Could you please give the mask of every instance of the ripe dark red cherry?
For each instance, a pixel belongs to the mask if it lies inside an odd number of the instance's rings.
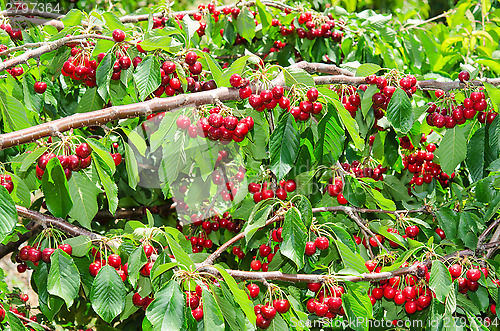
[[[476,282],[480,279],[481,275],[481,273],[479,269],[473,268],[474,269],[470,269],[466,272],[466,276],[468,280],[472,282]]]
[[[34,87],[35,92],[39,94],[43,94],[46,90],[47,88],[47,84],[44,82],[35,82]]]
[[[441,240],[445,239],[446,237],[444,230],[440,228],[437,228],[435,231],[437,235],[441,238]]]
[[[285,314],[290,308],[290,304],[288,300],[284,299],[280,299],[282,300],[275,300],[273,303],[273,305],[276,311],[281,314]]]
[[[196,53],[193,51],[191,51],[186,54],[185,61],[188,65],[192,65],[197,61],[198,57]]]
[[[62,250],[69,255],[73,254],[72,253],[72,246],[69,244],[60,244],[59,246],[58,244],[58,249],[61,249]]]
[[[91,153],[91,149],[89,145],[86,143],[81,143],[80,146],[79,144],[75,150],[75,154],[81,159],[84,159],[88,157]]]
[[[409,226],[405,229],[405,233],[408,237],[412,238],[416,238],[414,237],[418,236],[419,230],[420,229],[416,226]]]
[[[328,249],[329,245],[329,241],[328,238],[324,237],[317,237],[315,241],[315,244],[317,248],[321,250],[325,250]]]
[[[260,291],[260,289],[258,285],[256,284],[250,284],[246,286],[249,292],[251,298],[255,298],[259,295]]]
[[[132,299],[133,304],[138,307],[142,307],[146,301],[145,298],[142,298],[139,293],[134,293]]]
[[[125,37],[126,37],[125,32],[119,29],[115,29],[112,34],[113,38],[116,42],[120,42],[124,41]]]
[[[307,91],[306,95],[308,99],[310,102],[314,102],[318,99],[319,93],[317,89],[315,88],[311,88]]]
[[[121,266],[121,259],[119,255],[115,254],[110,254],[108,257],[108,265],[109,265],[114,268],[117,268]]]
[[[409,314],[414,314],[417,310],[417,303],[413,301],[407,301],[405,305],[405,311]]]
[[[119,153],[115,153],[110,155],[112,156],[115,166],[117,166],[121,163],[122,159],[122,155]]]
[[[262,265],[261,261],[257,260],[253,260],[250,265],[251,269],[255,271],[256,271],[260,270]]]
[[[230,84],[231,86],[236,88],[240,86],[242,81],[242,77],[238,74],[232,74],[230,78]]]
[[[176,123],[177,127],[182,130],[187,130],[191,124],[190,118],[185,115],[181,115],[177,118]]]
[[[315,242],[306,242],[305,249],[305,254],[309,256],[310,256],[314,255],[316,251],[316,247]]]
[[[470,73],[467,71],[463,71],[459,73],[458,78],[461,82],[465,82],[470,80]]]
[[[453,278],[457,278],[460,277],[461,273],[462,273],[462,269],[461,265],[457,264],[452,264],[448,269],[450,273]]]
[[[275,308],[272,306],[266,305],[261,308],[261,313],[263,317],[269,320],[271,320],[275,318],[277,312]]]
[[[148,258],[153,254],[154,250],[153,246],[152,246],[148,244],[143,246],[143,249],[145,253],[146,257],[148,257]]]
[[[42,261],[46,263],[50,263],[50,258],[51,256],[55,250],[56,249],[50,248],[45,248],[42,252]]]

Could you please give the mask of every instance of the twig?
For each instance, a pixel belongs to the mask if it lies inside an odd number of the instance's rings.
[[[53,331],[54,330],[47,326],[31,320],[21,315],[11,311],[11,313],[15,315],[16,317],[25,322],[29,323],[33,323],[39,325],[45,330],[49,331]]]
[[[439,19],[443,17],[447,17],[450,14],[456,11],[456,9],[454,8],[441,14],[418,23],[408,26],[405,28],[400,29],[401,32],[405,32],[406,31],[414,28],[424,24],[429,23],[435,20]]]

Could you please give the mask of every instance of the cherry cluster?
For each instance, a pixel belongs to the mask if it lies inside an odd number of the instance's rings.
[[[117,273],[121,277],[122,281],[126,281],[128,274],[128,263],[122,264],[121,257],[117,254],[110,254],[107,259],[100,254],[102,253],[94,248],[92,248],[91,254],[94,258],[94,262],[90,263],[89,267],[89,271],[92,277],[96,277],[102,267],[107,264],[116,269]],[[153,251],[153,247],[149,245],[144,245],[144,250],[148,259],[152,255]],[[144,274],[143,270],[149,263],[150,265],[148,271],[150,271],[154,263],[148,262],[141,270],[141,274],[148,277],[149,273],[146,275]]]
[[[307,284],[307,289],[314,293],[314,298],[307,299],[306,307],[307,311],[320,317],[325,317],[333,320],[337,315],[346,315],[342,306],[342,297],[345,292],[343,287],[338,285],[326,286],[320,283],[312,282]]]
[[[20,264],[17,265],[17,270],[19,273],[23,273],[29,268],[25,261],[30,261],[37,266],[40,260],[46,263],[50,263],[51,256],[56,249],[48,247],[40,250],[40,244],[36,244],[32,246],[27,245],[22,247],[16,256],[16,262]],[[56,248],[60,249],[70,255],[72,254],[72,246],[69,244],[61,244]]]
[[[410,98],[417,90],[417,86],[416,88],[417,81],[416,77],[412,75],[405,76],[398,80],[398,79],[390,74],[387,78],[382,76],[378,77],[376,75],[372,75],[365,77],[365,82],[368,84],[372,84],[376,85],[380,92],[375,93],[372,97],[373,106],[375,118],[378,120],[384,116],[384,110],[386,110],[392,96],[398,87],[404,90]]]
[[[273,189],[275,186],[274,184],[265,182],[261,184],[253,182],[248,184],[248,189],[249,193],[253,194],[253,198],[255,203],[259,203],[260,201],[270,199],[275,197],[281,200],[287,200],[288,194],[296,190],[296,182],[292,179],[287,180],[280,180],[280,187]]]
[[[70,77],[74,82],[78,82],[82,81],[89,87],[96,87],[96,71],[99,64],[102,60],[106,54],[102,53],[98,54],[97,60],[91,60],[89,53],[85,52],[80,48],[76,47],[76,45],[68,45],[72,46],[71,51],[71,56],[65,61],[61,70],[61,74],[66,77]],[[112,79],[119,79],[119,72],[117,77],[114,71]]]
[[[185,115],[180,115],[176,122],[177,126],[180,130],[187,131],[189,136],[192,138],[196,138],[198,136],[214,141],[219,141],[223,144],[227,144],[232,141],[238,142],[242,142],[246,136],[254,127],[254,120],[250,116],[240,119],[232,115],[224,116],[220,113],[224,111],[219,107],[214,107],[209,110],[209,117],[200,117],[196,123],[197,124],[192,123],[189,117]]]
[[[357,88],[353,86],[337,85],[333,85],[332,90],[336,92],[339,96],[340,100],[344,106],[349,112],[352,117],[355,118],[357,111],[361,106],[361,100],[360,96],[357,92]],[[367,86],[363,84],[363,85],[359,87],[362,90],[366,90]]]
[[[377,300],[384,298],[387,300],[393,300],[395,304],[400,305],[404,304],[406,313],[410,315],[429,307],[431,301],[435,296],[428,286],[430,275],[426,265],[416,262],[417,266],[417,276],[411,275],[394,277],[387,280],[382,280],[378,282],[378,286],[373,288],[369,297],[373,306]],[[383,266],[374,260],[368,260],[364,264],[371,273],[380,273]],[[405,262],[401,267],[409,267],[408,262]]]
[[[337,25],[331,13],[328,13],[328,16],[313,16],[313,13],[309,12],[305,12],[300,14],[298,21],[300,25],[305,25],[305,28],[299,26],[296,30],[297,36],[302,39],[306,38],[310,40],[313,40],[317,38],[330,38],[333,42],[338,43],[342,42],[343,32],[334,29]],[[338,29],[343,30],[343,22],[338,21],[341,23]],[[283,28],[281,28],[282,36],[283,34]]]
[[[272,321],[276,316],[277,313],[284,314],[288,312],[290,308],[290,304],[288,300],[284,299],[275,299],[272,303],[268,302],[264,304],[258,304],[254,306],[254,311],[256,315],[256,325],[258,328],[265,329],[269,328]]]
[[[8,34],[13,41],[17,40],[22,41],[23,39],[22,30],[19,28],[11,28],[13,27],[9,24],[7,23],[4,23],[0,24],[0,29],[1,29],[8,33]]]
[[[198,215],[194,214],[191,217],[191,222],[196,229],[201,227],[201,231],[198,236],[192,236],[190,237],[186,236],[186,239],[191,242],[192,248],[193,253],[197,253],[203,251],[204,248],[209,249],[213,246],[212,240],[207,238],[207,237],[212,231],[216,232],[225,228],[227,231],[237,233],[241,231],[242,225],[241,220],[233,220],[232,216],[227,212],[222,215],[222,219],[219,215],[213,215],[210,219],[202,220]]]
[[[279,245],[275,245],[273,250],[268,244],[263,244],[259,247],[258,254],[262,260],[257,259],[257,255],[253,257],[255,258],[251,261],[250,266],[251,270],[256,271],[262,270],[264,272],[268,272],[268,267],[275,255],[279,249]],[[277,242],[281,242],[284,240],[281,236],[282,232],[282,227],[273,230],[273,241]],[[238,249],[236,249],[236,255],[241,259],[238,253]],[[237,246],[232,249],[234,254]],[[267,262],[264,262],[264,259],[267,259]]]
[[[473,120],[477,116],[477,120],[483,124],[487,122],[491,124],[498,114],[491,109],[487,112],[488,104],[484,92],[480,91],[471,92],[469,96],[463,100],[462,104],[457,105],[453,95],[446,96],[444,91],[440,90],[436,90],[435,95],[437,99],[435,102],[429,103],[428,112],[426,119],[427,124],[439,128],[453,128],[457,125],[465,124],[469,120]]]
[[[37,163],[36,170],[36,174],[37,178],[41,180],[44,174],[47,165],[50,160],[57,157],[60,163],[63,168],[65,175],[68,180],[70,179],[73,171],[79,171],[86,168],[90,166],[91,162],[91,150],[90,146],[86,143],[80,143],[75,149],[75,154],[67,155],[56,155],[53,153],[45,153],[40,156]],[[113,156],[114,154],[112,156],[116,164],[118,160],[118,156]],[[121,162],[121,154],[119,158]]]
[[[307,100],[300,101],[298,106],[289,107],[288,110],[292,115],[296,121],[305,121],[310,118],[311,114],[316,115],[320,114],[323,108],[322,103],[316,102],[318,98],[319,94],[318,90],[313,87],[306,92],[306,96]]]
[[[305,253],[306,255],[311,256],[315,254],[318,249],[322,251],[327,250],[329,247],[329,240],[328,238],[323,236],[319,236],[312,242],[306,242],[305,249]]]
[[[17,308],[12,305],[8,308],[10,312],[21,317],[27,318],[27,313],[28,312],[29,313],[30,306],[26,305],[25,307],[27,312],[19,311]],[[0,324],[5,319],[6,313],[6,312],[2,305],[0,303]],[[28,294],[21,293],[20,295],[19,293],[19,299],[25,303],[30,299],[29,298]],[[37,317],[36,315],[32,315],[29,319],[31,321],[36,323],[37,321]],[[26,325],[30,322],[22,320],[23,325]]]
[[[14,184],[10,175],[6,174],[4,175],[0,175],[0,185],[6,188],[9,194],[12,193],[12,192],[14,188]]]
[[[488,278],[489,273],[488,269],[484,267],[472,266],[465,271],[461,264],[455,263],[450,265],[448,269],[453,281],[457,281],[458,285],[458,289],[460,293],[464,294],[468,292],[468,291],[475,292],[479,289],[479,280],[483,274],[485,279]],[[495,283],[499,286],[499,281],[496,279]]]
[[[190,308],[191,310],[192,315],[195,320],[199,322],[203,318],[204,314],[203,309],[202,295],[203,291],[202,287],[200,285],[196,285],[194,293],[193,291],[185,291],[186,299],[186,307]]]
[[[403,161],[404,169],[408,169],[409,172],[414,174],[409,183],[410,187],[408,192],[411,192],[411,186],[420,186],[425,183],[430,184],[434,178],[439,181],[442,187],[447,187],[449,184],[449,180],[454,178],[455,174],[453,172],[451,176],[443,172],[440,165],[432,161],[435,158],[433,153],[436,149],[436,144],[430,143],[425,148],[425,150],[421,149],[416,149],[413,153],[404,156]]]
[[[346,205],[348,203],[347,199],[343,196],[343,183],[341,178],[336,176],[334,180],[333,177],[329,179],[329,183],[326,187],[326,191],[330,196],[335,197],[337,198],[337,202],[342,205]]]
[[[351,164],[347,163],[342,163],[341,165],[344,170],[352,173],[358,178],[371,178],[379,181],[383,180],[383,174],[389,169],[386,167],[382,167],[381,163],[374,167],[369,167],[365,166],[362,168],[359,166],[363,166],[359,161],[355,160]]]

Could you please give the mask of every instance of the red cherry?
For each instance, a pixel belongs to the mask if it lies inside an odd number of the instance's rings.
[[[260,270],[262,265],[261,261],[257,260],[253,260],[250,265],[251,269],[255,271],[256,271]]]
[[[466,272],[466,276],[469,281],[476,282],[480,279],[481,275],[481,273],[479,269],[473,268],[474,269],[470,269]]]
[[[109,265],[114,268],[119,268],[121,265],[121,258],[119,255],[115,254],[110,254],[108,257],[108,265]]]
[[[28,251],[28,260],[34,263],[35,263],[41,260],[42,254],[40,250],[35,248],[30,248]]]
[[[435,231],[437,235],[442,239],[440,240],[444,240],[446,237],[444,230],[440,228],[437,228]]]
[[[240,86],[242,81],[242,77],[238,74],[232,74],[230,78],[230,84],[231,86],[236,88]]]
[[[316,247],[315,242],[306,242],[305,249],[305,254],[309,256],[310,256],[314,255],[316,251]]]
[[[411,300],[415,299],[417,293],[416,292],[415,288],[412,286],[407,286],[403,289],[402,293],[406,299],[407,300]]]
[[[188,65],[192,65],[197,61],[198,57],[198,55],[193,51],[191,51],[186,54],[185,61]]]
[[[135,306],[140,307],[142,307],[146,301],[145,298],[142,298],[139,293],[134,293],[132,298],[132,302]]]
[[[42,252],[42,261],[44,261],[46,263],[50,263],[50,258],[51,256],[55,250],[56,249],[50,248],[45,248]]]
[[[94,262],[89,265],[89,271],[91,275],[91,276],[96,277],[98,273],[101,268],[101,266],[100,262]]]
[[[86,143],[81,143],[81,144],[77,146],[75,150],[75,154],[81,159],[85,159],[86,158],[91,154],[91,150],[90,146]]]
[[[23,302],[27,302],[29,299],[29,298],[28,294],[23,294],[25,293],[21,294],[20,293],[19,297]]]
[[[115,166],[117,166],[121,163],[122,159],[122,155],[119,153],[115,153],[110,155],[112,156]]]
[[[285,314],[290,308],[290,304],[288,300],[284,299],[280,299],[282,300],[275,300],[273,303],[273,305],[276,311],[281,314]]]
[[[124,31],[123,31],[119,29],[115,29],[112,34],[113,38],[116,42],[120,42],[124,41],[126,36]]]
[[[459,73],[458,78],[461,82],[465,82],[470,80],[470,73],[467,71],[463,71]]]
[[[413,301],[407,301],[405,305],[405,311],[409,314],[414,314],[417,310],[417,303]]]
[[[383,296],[383,289],[381,288],[376,288],[372,289],[372,295],[376,300],[380,300]]]
[[[296,184],[295,180],[291,179],[286,182],[284,187],[287,192],[292,192],[296,190]]]
[[[195,308],[197,309],[192,310],[192,314],[194,319],[199,322],[202,318],[203,320],[203,309],[201,307]]]
[[[261,313],[263,317],[269,320],[271,320],[275,318],[277,312],[275,308],[273,306],[265,305],[265,306],[261,308]]]
[[[262,244],[259,248],[259,254],[263,257],[267,257],[271,252],[271,247],[265,244]]]
[[[254,284],[250,284],[246,286],[249,292],[251,298],[255,298],[259,295],[260,291],[260,289],[258,285]]]
[[[337,195],[337,199],[338,203],[342,205],[346,205],[348,202],[345,198],[342,193],[341,193]]]
[[[321,250],[325,250],[328,249],[329,245],[329,241],[328,238],[324,237],[317,237],[315,241],[315,244],[317,248]]]
[[[313,292],[317,292],[319,291],[321,287],[321,283],[316,283],[312,282],[314,283],[307,283],[307,285],[308,289],[312,291]]]
[[[37,82],[39,81],[35,82],[34,87],[35,92],[39,94],[43,94],[46,90],[47,88],[47,84],[44,82]]]
[[[62,250],[69,255],[73,254],[72,253],[72,246],[69,244],[60,244],[59,246],[58,244],[58,249],[61,249]]]
[[[262,314],[257,314],[256,317],[256,325],[258,328],[265,329],[269,328],[270,324],[271,324],[271,320],[269,320],[263,317]]]
[[[419,232],[419,228],[416,226],[409,226],[405,229],[405,233],[408,237],[413,238],[417,237]],[[422,181],[423,183],[423,178]],[[420,176],[419,178],[421,178]]]
[[[318,99],[319,93],[317,89],[315,88],[311,88],[307,91],[306,95],[308,99],[310,102],[314,102]]]
[[[314,299],[312,298],[307,301],[306,308],[309,313],[315,313],[316,309],[316,303]]]
[[[140,273],[144,276],[146,277],[150,276],[151,271],[153,266],[153,264],[152,262],[148,262],[140,269]]]
[[[147,258],[151,257],[152,253],[153,255],[154,250],[153,246],[149,245],[149,244],[145,245],[144,244],[143,249],[145,254]]]

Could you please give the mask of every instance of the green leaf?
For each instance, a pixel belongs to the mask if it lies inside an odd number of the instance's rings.
[[[186,34],[188,38],[187,44],[189,45],[191,40],[191,39],[199,28],[200,27],[200,23],[199,22],[194,20],[188,15],[184,15],[182,22],[183,30]]]
[[[311,87],[315,86],[315,82],[311,75],[304,70],[300,68],[294,67],[288,68],[283,68],[283,73],[286,86],[291,87],[294,85],[302,84],[306,86]]]
[[[8,234],[9,234],[13,231],[16,225],[18,220],[18,216],[17,212],[16,207],[12,198],[5,187],[1,186],[0,189],[0,242],[2,242]]]
[[[250,56],[249,55],[245,55],[237,59],[237,60],[233,62],[229,68],[225,69],[222,75],[221,81],[221,85],[217,86],[231,87],[230,82],[230,77],[234,74],[238,74],[242,75],[246,65],[247,61]]]
[[[92,157],[94,161],[99,162],[109,175],[111,175],[117,170],[112,157],[104,145],[103,145],[98,141],[92,138],[85,141],[92,147]]]
[[[386,115],[388,120],[395,129],[403,133],[408,133],[412,127],[414,120],[414,114],[412,108],[411,102],[407,94],[401,88],[397,88],[392,97],[388,105]]]
[[[125,153],[125,157],[128,181],[129,185],[132,189],[136,189],[138,183],[140,179],[139,177],[137,160],[136,159],[134,152],[129,144],[124,144]]]
[[[139,246],[131,253],[128,262],[129,266],[128,267],[129,280],[132,285],[135,286],[139,277],[139,273],[141,268],[147,263],[147,258],[144,252],[143,246]]]
[[[71,257],[63,251],[57,248],[51,256],[51,265],[47,282],[47,288],[49,293],[62,298],[65,302],[68,308],[72,306],[73,300],[77,297],[80,286],[80,276],[79,271]]]
[[[379,65],[371,63],[366,63],[359,66],[356,71],[356,76],[359,77],[366,77],[376,73],[382,69]]]
[[[456,238],[457,234],[457,229],[459,221],[458,221],[456,212],[450,209],[442,208],[436,212],[436,217],[438,221],[439,227],[443,229],[445,233],[448,238]]]
[[[98,91],[96,87],[92,88],[88,88],[83,96],[80,100],[76,108],[75,112],[80,113],[90,112],[101,109],[103,108],[104,102],[100,95],[99,95]]]
[[[206,60],[209,69],[215,82],[216,82],[217,86],[223,86],[222,74],[222,70],[218,63],[216,62],[212,56],[208,53],[203,52],[204,59]]]
[[[402,200],[403,201],[407,201],[410,199],[406,186],[396,177],[392,175],[386,175],[383,181],[382,182],[384,186],[384,191],[386,188],[386,190],[392,197],[394,201]]]
[[[23,159],[21,166],[19,170],[21,172],[26,172],[32,165],[36,165],[36,163],[38,159],[42,154],[46,152],[48,148],[46,147],[41,147],[36,149],[31,153],[25,154],[25,156]]]
[[[345,268],[349,268],[357,271],[360,273],[369,272],[365,265],[365,261],[364,260],[359,253],[354,252],[346,245],[342,242],[338,240],[334,240],[338,250],[342,258]]]
[[[149,138],[150,146],[150,152],[154,152],[164,143],[166,138],[169,134],[171,130],[177,130],[177,128],[173,126],[182,110],[174,112],[166,112],[157,130],[153,132]]]
[[[270,167],[279,180],[285,177],[291,169],[295,162],[300,146],[300,135],[297,129],[297,125],[292,115],[288,111],[282,115],[277,126],[271,135],[270,140],[270,147],[269,145],[271,163]]]
[[[245,291],[239,288],[236,282],[233,277],[229,275],[225,268],[219,265],[214,265],[214,268],[216,268],[224,279],[232,293],[236,301],[244,312],[249,321],[255,325],[256,317],[254,310],[253,305]]]
[[[170,235],[166,234],[166,238],[168,242],[169,247],[177,262],[181,265],[185,267],[189,270],[190,269],[194,270],[195,266],[193,262],[189,256],[181,247],[177,241],[173,238]]]
[[[47,318],[51,320],[59,311],[64,304],[64,300],[56,296],[49,294],[47,284],[48,280],[49,268],[49,264],[41,263],[38,268],[36,268],[32,276],[32,278],[37,288],[38,299],[40,310]]]
[[[47,165],[42,180],[42,191],[44,195],[48,209],[55,217],[65,218],[71,210],[73,203],[69,191],[68,183],[62,167],[58,159],[59,158],[52,158]]]
[[[303,267],[304,263],[305,249],[305,243],[307,240],[307,235],[308,231],[300,217],[300,215],[296,209],[292,207],[286,214],[284,219],[282,236],[284,240],[280,246],[281,254],[289,258],[296,264],[299,269]]]
[[[352,204],[357,207],[361,207],[366,201],[366,196],[365,191],[362,186],[357,179],[351,176],[345,176],[343,192],[344,197]]]
[[[90,296],[92,307],[97,314],[105,321],[109,323],[122,312],[125,306],[125,299],[127,292],[122,280],[115,269],[108,265],[104,265],[99,271],[93,283]]]
[[[72,10],[62,17],[61,20],[64,24],[65,27],[77,26],[77,25],[81,24],[83,18],[83,14],[80,10],[76,9],[72,9]]]
[[[84,235],[79,235],[81,236],[73,237],[64,240],[65,245],[66,244],[70,244],[72,247],[72,256],[79,257],[81,257],[86,256],[92,246],[92,242],[90,238],[88,236]]]
[[[395,132],[391,130],[386,136],[384,142],[384,152],[387,163],[390,167],[392,167],[400,157],[399,152],[399,143]]]
[[[333,102],[342,122],[344,126],[347,130],[350,136],[353,141],[356,148],[360,150],[364,150],[364,143],[363,139],[359,135],[360,130],[358,125],[355,119],[354,120],[347,110],[338,99],[332,99]]]
[[[350,289],[342,296],[343,306],[352,329],[358,331],[369,331],[369,320],[372,314],[372,307],[367,292],[367,286],[364,284],[346,282],[346,286]]]
[[[6,316],[10,328],[8,329],[11,331],[27,331],[27,330],[23,323],[15,314],[8,310]]]
[[[220,330],[224,330],[225,328],[224,319],[221,311],[213,295],[205,289],[203,289],[202,297],[203,303],[203,307],[204,315],[203,313],[204,329],[205,331]]]
[[[104,101],[107,101],[109,97],[109,86],[111,78],[113,71],[114,59],[113,52],[108,52],[100,63],[96,70],[96,78],[97,90],[99,94]]]
[[[101,192],[91,180],[88,177],[83,175],[78,172],[73,172],[71,177],[68,183],[69,187],[69,193],[73,202],[73,205],[69,213],[70,216],[75,219],[84,227],[91,230],[91,222],[98,211],[97,196]]]
[[[224,319],[227,323],[230,330],[244,331],[248,329],[245,325],[245,316],[242,310],[238,306],[234,299],[233,295],[225,282],[219,282],[220,287],[211,286],[211,289],[223,315]]]
[[[320,121],[318,125],[318,132],[319,138],[315,146],[315,155],[319,162],[321,162],[323,155],[331,155],[333,160],[338,160],[342,154],[344,147],[345,133],[336,119],[331,112],[328,112]]]
[[[148,307],[146,311],[146,318],[151,323],[153,331],[176,330],[181,330],[184,323],[184,304],[185,300],[184,295],[178,283],[172,279],[159,291],[155,295],[155,299]]]
[[[430,273],[431,274],[429,282],[429,286],[433,291],[436,295],[436,299],[443,303],[448,294],[452,289],[452,282],[450,274],[447,267],[440,260],[436,260],[432,262],[432,267]]]
[[[262,207],[265,202],[255,205],[254,209],[250,215],[247,222],[246,222],[244,230],[246,242],[249,242],[257,230],[264,226],[272,209],[272,205],[266,205]]]
[[[99,178],[103,186],[105,191],[108,204],[109,212],[114,213],[118,206],[118,189],[115,183],[112,179],[110,175],[104,170],[102,165],[98,162],[93,162],[93,166],[94,166],[99,176]]]
[[[137,89],[139,93],[139,97],[142,102],[145,98],[153,92],[159,87],[161,82],[160,71],[160,65],[156,57],[152,55],[148,55],[137,67],[133,75],[134,80]]]
[[[101,14],[106,23],[106,27],[111,31],[112,31],[116,29],[124,30],[128,30],[125,26],[115,14],[110,12],[105,12]]]
[[[251,42],[255,35],[255,31],[256,29],[253,15],[247,6],[242,6],[240,12],[237,17],[236,22],[236,27],[240,35],[245,39],[250,42]]]
[[[11,95],[7,94],[2,90],[0,90],[0,106],[1,116],[3,123],[3,128],[4,132],[8,132],[15,131],[27,128],[31,126],[31,122],[28,120],[26,108],[15,98]]]
[[[494,108],[497,113],[500,111],[500,90],[494,86],[488,83],[484,82],[484,86],[488,94],[488,96],[492,102]]]
[[[439,159],[440,164],[442,169],[445,173],[449,174],[453,173],[455,169],[466,157],[467,148],[466,141],[463,131],[460,127],[457,126],[452,129],[447,129],[445,134],[442,140],[440,145],[435,154]]]

